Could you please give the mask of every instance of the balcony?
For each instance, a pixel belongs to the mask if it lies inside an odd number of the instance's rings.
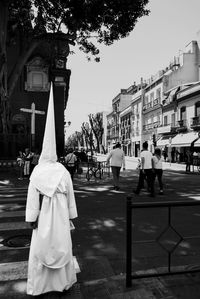
[[[185,119],[177,121],[176,125],[175,123],[176,131],[177,132],[182,132],[187,131],[187,121],[188,120]]]
[[[152,108],[152,102],[150,102],[146,104],[143,106],[143,111],[147,110],[151,108]]]
[[[151,123],[143,126],[143,130],[146,131],[151,130],[160,126],[160,121],[156,121],[156,122]]]
[[[154,107],[160,104],[160,97],[156,98],[153,102],[153,107]]]
[[[196,129],[198,129],[199,128],[200,130],[200,116],[196,116],[196,117],[191,118],[191,126],[190,124],[191,128]]]

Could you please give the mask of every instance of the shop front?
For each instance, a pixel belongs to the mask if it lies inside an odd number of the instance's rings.
[[[175,148],[175,161],[178,162],[186,162],[186,156],[187,158],[186,151],[189,150],[196,151],[191,148],[198,148],[198,144],[195,145],[195,141],[197,141],[199,137],[199,136],[198,132],[192,131],[193,132],[181,133],[177,134],[176,136],[172,138],[171,143],[171,148]],[[168,146],[169,148],[169,145]],[[199,147],[200,149],[200,146]]]

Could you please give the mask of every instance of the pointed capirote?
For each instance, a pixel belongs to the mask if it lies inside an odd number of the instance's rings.
[[[39,163],[39,164],[47,162],[56,162],[57,160],[56,144],[55,127],[55,121],[54,106],[53,89],[53,85],[51,82],[50,90],[48,107],[47,114],[45,129],[43,141],[42,151],[40,156]]]

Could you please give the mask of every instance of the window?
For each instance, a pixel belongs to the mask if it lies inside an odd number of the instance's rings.
[[[45,63],[43,59],[39,57],[35,57],[26,65],[27,79],[25,83],[25,90],[30,91],[38,91],[45,92],[49,90],[49,86],[48,73],[48,67]]]
[[[185,120],[186,118],[186,107],[184,106],[185,107],[181,107],[180,112],[180,120]]]
[[[165,116],[164,117],[164,126],[167,126],[168,124],[168,119],[167,115]]]
[[[171,123],[172,127],[175,127],[175,114],[174,112],[171,116]]]
[[[156,98],[160,99],[161,97],[161,88],[160,88],[156,90]]]
[[[43,74],[39,72],[32,72],[32,79],[31,82],[33,87],[34,85],[37,89],[37,87],[42,88],[43,84]]]
[[[154,93],[153,91],[150,95],[150,101],[151,103],[154,99]]]
[[[196,103],[195,106],[195,116],[200,116],[200,101]]]

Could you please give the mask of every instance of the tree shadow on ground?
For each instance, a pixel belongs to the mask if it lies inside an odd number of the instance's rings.
[[[146,202],[181,201],[196,200],[200,199],[200,188],[198,182],[198,176],[189,176],[183,173],[164,172],[163,180],[165,188],[163,196],[156,194],[156,198],[150,198],[145,190],[138,196],[133,195],[132,190],[136,187],[138,178],[138,171],[130,170],[121,173],[121,190],[118,192],[112,190],[112,177],[100,180],[94,180],[87,182],[80,180],[75,180],[74,186],[79,213],[79,217],[76,222],[77,229],[74,234],[75,253],[79,256],[89,257],[90,256],[106,256],[111,262],[115,269],[116,261],[121,256],[121,266],[123,270],[124,266],[126,251],[126,202],[127,196],[131,195],[134,202]],[[137,269],[146,265],[150,266],[153,260],[154,266],[160,263],[166,262],[166,256],[167,252],[162,250],[160,244],[147,244],[151,240],[155,239],[166,229],[168,218],[168,211],[163,208],[153,209],[144,209],[139,212],[134,212],[133,224],[134,228],[134,237],[136,242],[145,241],[147,245],[136,245],[134,254],[139,255],[134,262],[138,265]],[[200,222],[200,207],[197,213],[197,207],[190,208],[175,208],[172,214],[174,228],[180,231],[180,234],[187,238],[198,233],[198,229]],[[187,256],[191,256],[195,253],[199,243],[188,239],[185,241],[181,241],[175,252],[175,255],[181,254]],[[175,244],[177,240],[169,240],[169,236],[165,242]],[[154,189],[158,190],[158,184],[156,181]],[[120,269],[117,266],[115,273],[119,273]],[[189,222],[189,226],[184,224]]]

